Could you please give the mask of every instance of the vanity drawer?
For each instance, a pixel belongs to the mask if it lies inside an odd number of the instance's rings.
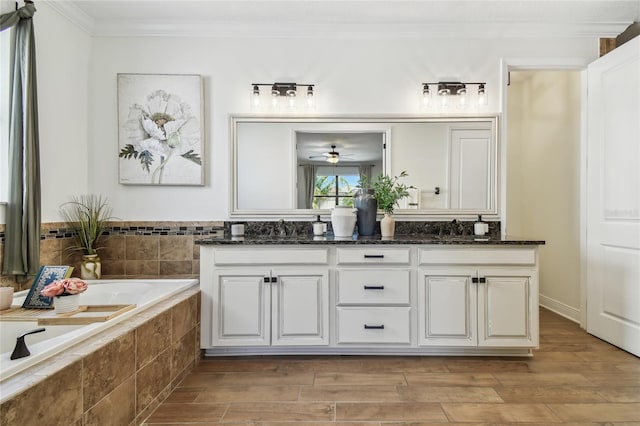
[[[534,265],[536,262],[536,249],[532,247],[506,248],[498,247],[474,248],[457,248],[430,247],[426,248],[420,248],[418,253],[419,265],[452,264],[496,265]]]
[[[410,307],[339,307],[337,311],[337,326],[338,330],[337,343],[342,344],[347,343],[372,344],[379,343],[410,344]]]
[[[337,271],[337,301],[338,305],[351,304],[384,305],[386,304],[409,305],[410,301],[410,271],[403,269],[346,269]]]
[[[216,265],[238,265],[242,264],[249,265],[299,264],[326,264],[328,261],[328,254],[327,249],[286,249],[282,248],[272,249],[256,249],[252,248],[244,249],[238,249],[231,248],[216,250],[214,254],[214,261]]]
[[[336,251],[337,264],[409,264],[410,260],[410,248],[381,248],[338,248]]]

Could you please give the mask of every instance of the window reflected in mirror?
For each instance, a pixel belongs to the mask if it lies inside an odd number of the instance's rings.
[[[297,209],[330,209],[338,205],[343,206],[353,206],[355,193],[359,182],[364,176],[370,179],[383,172],[383,152],[385,145],[385,132],[319,132],[295,131],[297,167]]]

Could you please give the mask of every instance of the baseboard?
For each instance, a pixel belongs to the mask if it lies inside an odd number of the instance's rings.
[[[580,310],[565,304],[549,297],[539,294],[539,305],[553,312],[566,318],[579,324],[580,322]]]

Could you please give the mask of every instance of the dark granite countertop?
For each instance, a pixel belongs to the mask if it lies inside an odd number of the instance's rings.
[[[410,235],[399,235],[389,238],[383,238],[379,235],[366,237],[340,237],[336,238],[332,236],[318,237],[307,235],[284,237],[264,236],[231,237],[227,235],[217,238],[208,238],[195,241],[196,244],[205,245],[328,245],[399,245],[422,244],[445,245],[545,245],[545,240],[534,240],[508,236],[499,238],[490,237],[460,236],[447,236],[412,234]]]

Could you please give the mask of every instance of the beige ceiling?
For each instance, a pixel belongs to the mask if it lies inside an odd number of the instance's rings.
[[[296,0],[282,1],[260,0],[249,1],[189,0],[35,0],[51,4],[94,34],[107,35],[146,33],[150,35],[170,34],[191,29],[193,34],[258,33],[269,35],[289,35],[294,34],[311,35],[336,31],[342,34],[387,34],[416,35],[440,34],[444,36],[474,34],[491,36],[504,35],[544,35],[546,30],[551,36],[565,32],[569,35],[586,36],[615,36],[634,21],[640,21],[640,0],[503,0],[495,1],[467,0],[423,0],[413,1],[391,0]]]

